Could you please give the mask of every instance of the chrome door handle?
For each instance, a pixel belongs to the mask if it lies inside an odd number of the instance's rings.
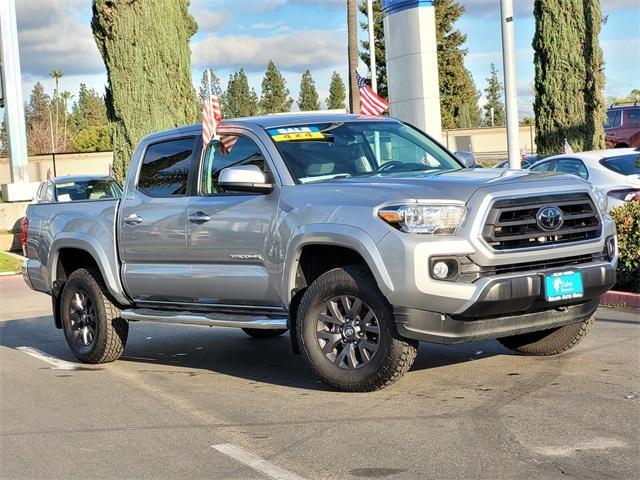
[[[129,225],[134,226],[139,224],[142,223],[142,219],[139,215],[135,214],[131,214],[125,218],[124,222]]]
[[[199,224],[200,223],[204,223],[210,221],[211,217],[203,212],[199,211],[189,215],[188,220],[193,223]]]

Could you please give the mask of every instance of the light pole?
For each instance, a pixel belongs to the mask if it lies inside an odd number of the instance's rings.
[[[520,169],[521,165],[519,149],[519,133],[518,116],[517,93],[515,75],[514,38],[513,0],[500,0],[504,74],[506,117],[508,152],[509,166],[513,169]]]
[[[375,43],[374,28],[373,5],[373,0],[367,0],[368,31],[369,39],[370,66],[371,78],[371,87],[374,92],[377,93],[377,75],[376,60]]]

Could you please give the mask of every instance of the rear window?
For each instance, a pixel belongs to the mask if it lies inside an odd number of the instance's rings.
[[[96,200],[120,198],[122,194],[122,190],[119,184],[113,179],[97,179],[93,180],[71,181],[67,182],[63,181],[58,181],[55,186],[56,198],[58,202],[84,201],[89,200]]]
[[[609,110],[607,113],[607,118],[605,122],[604,128],[608,129],[609,128],[614,128],[620,126],[621,122],[621,110]]]
[[[148,147],[144,157],[138,180],[138,189],[150,197],[170,197],[187,195],[187,183],[191,166],[192,155],[196,137],[187,137],[185,138],[175,139],[153,144]]]
[[[633,155],[628,155],[603,159],[600,163],[608,169],[617,173],[624,175],[640,175],[640,154],[631,154]]]

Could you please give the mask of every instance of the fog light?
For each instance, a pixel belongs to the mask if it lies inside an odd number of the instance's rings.
[[[436,278],[441,279],[446,279],[449,273],[449,268],[447,264],[443,261],[439,261],[434,264],[433,269],[433,274]]]
[[[616,252],[616,245],[615,236],[611,236],[607,238],[606,243],[606,254],[609,261],[613,260],[615,256]]]

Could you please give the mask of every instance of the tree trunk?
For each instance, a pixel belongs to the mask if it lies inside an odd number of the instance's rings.
[[[360,114],[360,98],[356,75],[359,54],[358,52],[357,29],[356,0],[347,0],[347,12],[348,34],[348,51],[349,73],[349,89],[350,109],[351,113]]]

